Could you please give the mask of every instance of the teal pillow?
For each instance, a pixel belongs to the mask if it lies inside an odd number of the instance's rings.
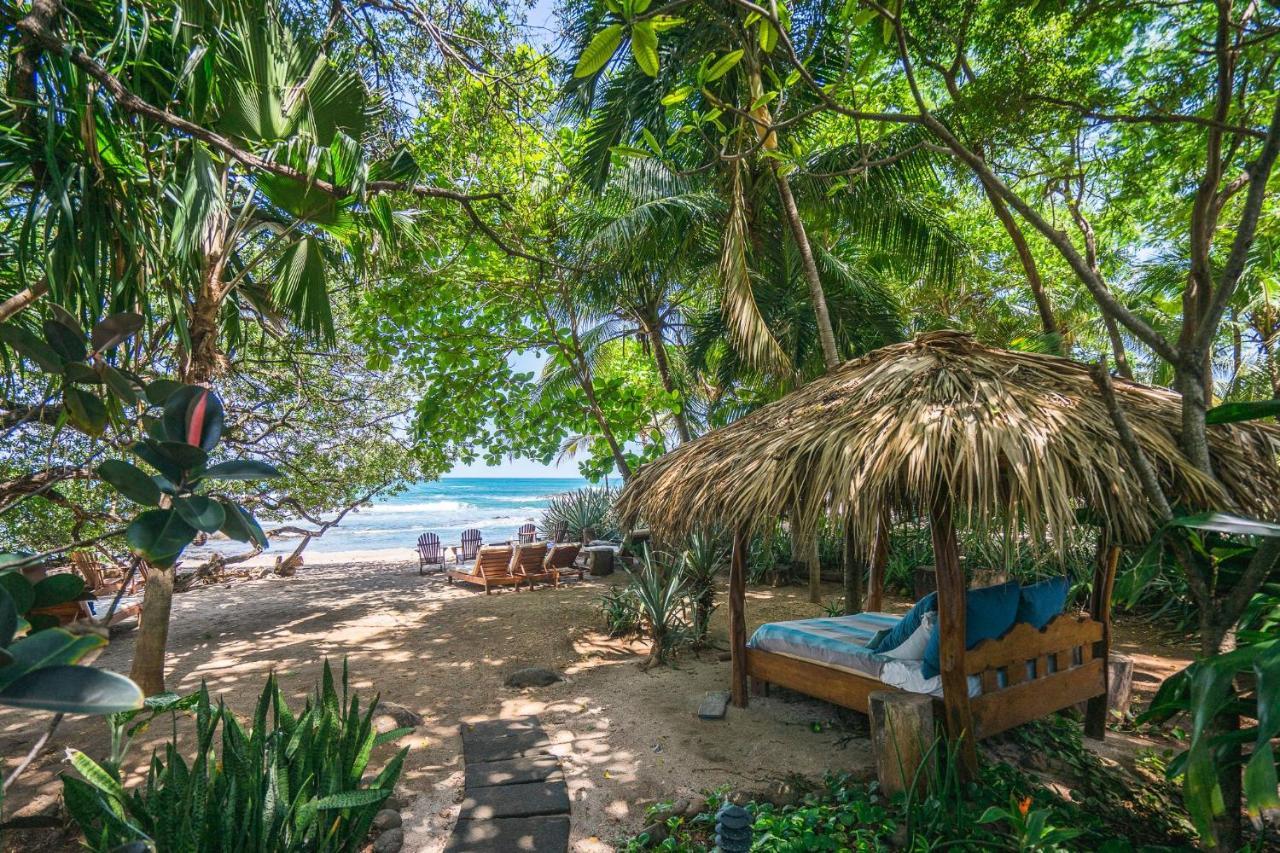
[[[890,651],[903,643],[919,627],[923,613],[936,609],[937,596],[935,592],[927,595],[918,601],[888,633],[876,645],[874,640],[866,647],[878,653],[884,653]]]
[[[1015,580],[1000,585],[967,591],[965,618],[966,626],[965,649],[971,649],[981,641],[1001,636],[1015,623],[1020,599],[1019,585]],[[925,678],[932,678],[940,672],[940,629],[932,635],[924,653],[922,673]]]
[[[1047,579],[1021,589],[1016,621],[1028,623],[1041,630],[1055,617],[1063,612],[1069,591],[1069,579],[1065,576]]]

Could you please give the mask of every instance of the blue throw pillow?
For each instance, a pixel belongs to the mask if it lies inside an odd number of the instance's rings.
[[[1019,602],[1019,585],[1015,580],[1000,585],[967,591],[965,616],[966,630],[966,649],[971,649],[983,640],[1002,636],[1014,623],[1017,615]],[[940,672],[940,630],[934,633],[926,647],[923,660],[922,673],[925,678],[932,678]]]
[[[1055,617],[1063,612],[1069,591],[1069,579],[1065,576],[1050,578],[1032,585],[1021,587],[1020,599],[1016,618],[1018,622],[1026,622],[1041,630]]]
[[[877,645],[868,644],[868,648],[878,653],[884,653],[890,651],[903,643],[919,627],[923,613],[936,609],[937,596],[935,592],[927,595],[918,601]]]

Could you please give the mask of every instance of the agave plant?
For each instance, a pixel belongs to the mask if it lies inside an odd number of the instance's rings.
[[[619,537],[619,529],[613,513],[613,504],[617,494],[609,488],[593,488],[589,487],[563,493],[551,498],[542,518],[541,529],[544,537],[555,540],[584,541],[595,538],[613,539]]]
[[[645,632],[651,641],[650,654],[642,667],[647,668],[668,662],[672,652],[690,637],[689,626],[683,617],[687,596],[685,578],[679,562],[668,555],[656,555],[646,547],[641,554],[639,568],[631,574],[629,586],[638,601]]]
[[[692,608],[692,630],[694,643],[705,643],[708,633],[710,618],[715,606],[716,577],[728,564],[728,550],[723,538],[712,531],[699,531],[689,536],[681,556],[681,569]]]
[[[374,816],[395,787],[408,748],[402,749],[365,785],[362,781],[374,748],[405,735],[410,728],[377,734],[373,727],[377,698],[362,713],[359,697],[349,692],[345,661],[339,693],[327,660],[319,687],[298,716],[291,711],[273,674],[268,678],[247,731],[223,702],[213,703],[204,684],[192,698],[165,694],[148,699],[150,715],[139,720],[137,711],[112,718],[114,751],[110,760],[100,764],[75,749],[69,754],[77,775],[63,774],[64,800],[89,849],[103,852],[138,843],[138,849],[221,851],[352,851],[363,848]],[[145,783],[126,792],[120,768],[123,746],[158,713],[183,710],[193,708],[196,719],[194,755],[184,758],[175,739],[153,754]],[[214,750],[214,740],[220,736],[222,750]]]

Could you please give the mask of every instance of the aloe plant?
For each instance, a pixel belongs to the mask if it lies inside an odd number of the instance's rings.
[[[374,749],[412,731],[404,728],[378,734],[373,727],[377,697],[362,711],[359,697],[349,691],[345,660],[339,690],[326,660],[321,683],[298,716],[291,711],[273,674],[269,677],[247,729],[220,699],[215,706],[204,684],[191,698],[165,694],[148,699],[149,708],[112,717],[114,753],[101,764],[75,749],[70,755],[75,774],[63,774],[64,797],[69,814],[85,835],[87,849],[105,851],[136,842],[156,850],[251,851],[356,851],[364,845],[372,820],[397,783],[407,748],[402,749],[366,784],[362,783]],[[185,758],[175,738],[153,754],[145,783],[126,791],[120,767],[128,740],[157,714],[192,709],[196,719],[193,754]]]
[[[554,496],[550,499],[541,521],[541,527],[544,537],[551,539],[556,538],[558,533],[563,533],[569,541],[583,541],[589,537],[611,539],[619,535],[618,525],[613,515],[613,504],[617,494],[607,488],[583,488]]]

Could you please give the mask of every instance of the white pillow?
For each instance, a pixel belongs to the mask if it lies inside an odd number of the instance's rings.
[[[922,615],[920,624],[917,628],[905,641],[895,648],[882,654],[883,657],[895,660],[922,660],[931,635],[935,629],[937,618],[937,611],[927,611]]]

